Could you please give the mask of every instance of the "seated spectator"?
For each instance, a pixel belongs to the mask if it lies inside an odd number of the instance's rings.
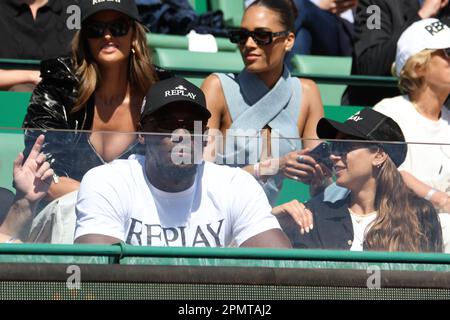
[[[296,20],[296,31],[297,35],[294,47],[287,58],[291,59],[293,54],[306,54],[336,56],[351,56],[353,49],[353,9],[357,7],[358,0],[341,1],[339,0],[294,0],[299,10],[299,16]]]
[[[12,205],[9,209],[5,220],[0,227],[0,242],[8,242],[6,243],[19,242],[27,238],[32,219],[38,202],[44,197],[49,188],[53,175],[53,171],[50,167],[50,163],[46,162],[46,156],[41,151],[45,139],[42,134],[37,139],[29,155],[25,161],[22,153],[18,156],[14,162],[13,179],[17,191]]]
[[[213,74],[206,79],[202,86],[206,96],[208,107],[212,115],[207,126],[212,130],[220,130],[220,134],[229,141],[236,140],[232,150],[222,150],[219,145],[224,141],[215,139],[209,144],[205,159],[236,166],[241,166],[262,183],[271,204],[276,202],[284,178],[290,178],[314,185],[324,179],[320,166],[310,157],[304,156],[309,150],[301,147],[312,147],[317,143],[309,140],[302,146],[299,138],[316,138],[315,126],[324,113],[319,91],[315,83],[310,80],[292,77],[284,61],[286,54],[292,49],[295,40],[294,27],[294,19],[295,7],[291,0],[256,0],[245,10],[240,29],[234,30],[230,33],[230,40],[238,44],[246,68],[237,76],[230,74]],[[241,136],[256,137],[258,144],[257,148],[246,142],[246,139],[234,139]],[[237,163],[236,157],[245,159],[244,163]],[[298,160],[306,160],[301,164]]]
[[[357,6],[358,0],[341,1],[337,0],[293,0],[298,10],[298,15],[295,21],[296,40],[292,50],[286,57],[286,62],[290,67],[290,61],[294,54],[307,54],[337,56],[351,56],[353,47],[353,9]],[[247,7],[256,0],[245,1]]]
[[[367,107],[342,123],[323,118],[318,122],[317,133],[321,139],[341,139],[354,141],[331,142],[331,156],[336,172],[336,184],[350,190],[349,196],[333,204],[318,197],[305,204],[312,214],[315,228],[306,234],[301,234],[289,215],[281,216],[280,223],[295,247],[304,248],[338,249],[359,251],[364,250],[430,252],[442,252],[442,235],[438,215],[431,203],[422,198],[417,197],[405,184],[397,168],[405,161],[407,148],[405,144],[374,143],[369,141],[404,141],[403,133],[395,121]]]
[[[39,60],[54,58],[58,56],[65,55],[70,52],[70,43],[74,34],[75,30],[71,30],[67,25],[69,14],[66,9],[71,5],[79,3],[75,0],[4,0],[0,2],[0,30],[2,30],[2,44],[0,47],[0,58],[5,59],[16,59]],[[0,90],[27,91],[32,91],[34,86],[41,81],[40,71],[36,70],[0,70]]]
[[[446,191],[450,193],[450,110],[445,107],[444,103],[450,93],[450,28],[437,19],[425,19],[414,23],[405,30],[398,41],[395,65],[395,71],[399,79],[399,87],[403,95],[383,100],[376,105],[374,109],[394,119],[399,125],[404,133],[406,141],[410,142],[406,159],[399,169],[409,172],[416,178],[429,185],[429,188],[420,188],[418,194],[431,200],[437,209],[449,213],[443,206],[446,195],[442,194]],[[417,191],[413,183],[410,187]]]
[[[84,1],[80,3],[82,15],[82,28],[75,36],[73,44],[73,58],[62,57],[42,62],[43,79],[33,93],[23,125],[24,128],[59,129],[70,130],[66,132],[47,133],[47,142],[43,149],[59,178],[59,183],[51,186],[46,200],[54,202],[38,215],[34,222],[29,241],[63,243],[72,243],[75,224],[75,209],[76,193],[83,175],[91,168],[110,162],[118,157],[125,158],[137,151],[139,144],[135,135],[126,135],[117,133],[103,134],[98,131],[119,132],[137,132],[140,112],[145,94],[158,77],[165,76],[163,72],[156,74],[147,45],[145,29],[138,21],[138,12],[134,0],[123,0],[119,2],[114,1],[100,2]],[[31,143],[40,130],[27,130],[25,135],[26,153],[30,149]],[[56,235],[47,232],[57,232],[46,223],[67,226]],[[91,130],[90,134],[80,132],[80,130]],[[61,219],[68,220],[63,223],[55,223]]]
[[[447,25],[450,14],[450,8],[447,0],[404,0],[400,1],[384,0],[360,0],[357,9],[355,24],[355,40],[351,74],[356,75],[391,76],[391,66],[395,59],[397,42],[403,31],[413,23],[420,20],[435,17],[442,19]],[[372,106],[384,98],[396,96],[400,93],[397,88],[379,87],[349,86],[343,96],[341,105]]]
[[[75,232],[75,243],[113,244],[121,241],[134,245],[223,247],[235,242],[238,246],[261,247],[290,247],[289,241],[280,229],[276,219],[270,214],[271,208],[259,184],[247,173],[242,170],[203,162],[195,157],[196,150],[202,151],[203,140],[189,139],[189,144],[182,147],[176,142],[187,130],[191,135],[200,121],[203,131],[210,115],[206,107],[205,97],[201,90],[186,80],[176,77],[156,83],[149,91],[141,117],[141,126],[144,131],[160,133],[143,137],[146,152],[144,156],[135,155],[126,160],[117,160],[110,165],[97,167],[88,172],[82,180],[77,205],[77,224]],[[184,161],[177,162],[179,154]]]
[[[212,34],[221,37],[226,37],[227,31],[224,26],[223,15],[223,11],[210,11],[199,15],[192,7],[190,1],[186,0],[137,0],[138,8],[142,23],[147,26],[152,33],[171,34],[185,35],[194,29],[197,33],[204,34]]]

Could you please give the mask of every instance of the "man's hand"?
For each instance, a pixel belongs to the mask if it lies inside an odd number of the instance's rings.
[[[321,9],[328,11],[334,14],[339,15],[347,10],[355,8],[357,5],[359,0],[321,0],[318,5]]]
[[[360,0],[334,0],[330,9],[330,12],[335,13],[333,14],[339,15],[347,10],[355,8],[358,4],[358,1]]]
[[[45,196],[50,186],[53,175],[53,171],[50,167],[50,164],[46,160],[46,155],[40,152],[45,139],[44,135],[40,135],[37,139],[27,159],[23,164],[24,156],[21,152],[14,162],[13,176],[17,193],[16,197],[22,198],[33,204],[35,204]]]
[[[449,0],[425,0],[421,8],[418,12],[418,15],[423,19],[425,19],[436,16],[442,8],[443,9],[448,4]]]

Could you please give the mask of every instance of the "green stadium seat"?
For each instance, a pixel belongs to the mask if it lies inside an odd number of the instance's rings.
[[[229,72],[238,73],[242,70],[244,66],[239,52],[219,52],[215,53],[193,52],[185,50],[176,49],[156,48],[153,52],[153,63],[159,66],[172,71],[178,75],[186,78],[190,81],[199,86],[208,74],[214,72]]]
[[[294,55],[292,60],[293,72],[299,72],[307,74],[322,75],[328,75],[345,76],[350,75],[351,71],[352,57],[335,57],[325,56],[303,55]],[[319,87],[324,105],[340,105],[342,95],[346,87],[345,85],[319,84]]]
[[[0,91],[0,127],[5,129],[0,130],[0,187],[1,187],[14,191],[12,187],[12,171],[13,161],[24,148],[24,144],[22,131],[7,129],[6,128],[21,128],[22,124],[28,105],[30,99],[31,93],[15,92]]]
[[[189,0],[189,2],[194,10],[199,14],[202,14],[208,11],[208,4],[207,0]]]
[[[210,0],[210,7],[213,11],[217,10],[221,10],[223,12],[225,25],[228,27],[237,27],[240,25],[243,15],[245,6],[244,4],[244,0]]]
[[[189,46],[189,42],[187,36],[148,33],[147,36],[147,42],[149,47],[154,49],[159,48],[175,49],[179,49],[188,50]],[[218,51],[228,51],[233,52],[237,50],[237,46],[230,42],[228,38],[216,38],[217,43],[218,47]]]
[[[29,102],[31,96],[31,92],[16,92],[0,91],[0,127],[17,128],[21,128],[24,117],[26,113]]]
[[[0,187],[8,189],[14,192],[15,191],[12,186],[13,162],[16,158],[19,152],[23,151],[24,147],[24,140],[22,132],[18,133],[4,131],[0,131]]]

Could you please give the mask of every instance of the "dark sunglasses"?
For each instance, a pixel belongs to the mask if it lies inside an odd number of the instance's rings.
[[[257,29],[254,31],[250,31],[246,29],[237,29],[235,30],[231,30],[228,35],[231,42],[242,45],[246,43],[247,40],[250,36],[254,40],[256,44],[261,45],[267,45],[273,42],[273,38],[279,36],[287,36],[289,33],[289,31],[273,32],[266,30],[261,29]]]
[[[450,48],[446,48],[441,50],[443,51],[445,57],[448,59],[450,58]]]
[[[120,19],[122,20],[117,20],[110,22],[106,22],[92,21],[87,23],[83,28],[87,37],[90,38],[100,38],[104,36],[108,29],[113,37],[121,37],[127,35],[129,31],[131,24],[129,20]]]
[[[360,143],[340,141],[332,141],[334,142],[330,142],[330,153],[333,155],[342,157],[347,155],[348,153],[357,149],[364,148],[379,148],[379,144],[373,143]]]

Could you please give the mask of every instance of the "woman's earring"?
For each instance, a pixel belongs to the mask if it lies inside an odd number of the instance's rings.
[[[132,46],[131,50],[132,54],[135,54],[136,52],[134,48]]]

